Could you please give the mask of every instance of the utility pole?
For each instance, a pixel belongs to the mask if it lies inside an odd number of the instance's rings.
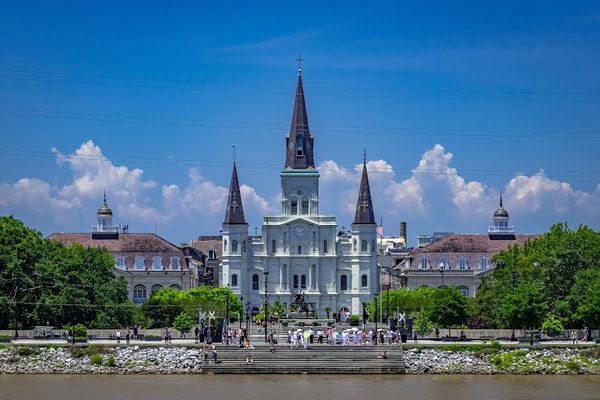
[[[264,301],[264,321],[265,325],[264,336],[265,343],[269,342],[268,341],[267,337],[268,323],[268,276],[269,272],[264,270],[263,275],[264,273],[264,289],[265,291],[264,296],[265,294]]]

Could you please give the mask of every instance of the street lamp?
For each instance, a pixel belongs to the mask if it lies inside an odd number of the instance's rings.
[[[229,288],[230,284],[227,284],[226,301],[226,318],[225,329],[226,345],[229,345]]]
[[[268,271],[264,271],[263,273],[264,277],[264,292],[265,290],[264,297],[264,321],[265,325],[264,330],[264,338],[266,344],[268,342],[267,335],[267,329],[268,325],[267,321],[268,315],[268,276],[269,272]]]
[[[441,286],[443,289],[444,285],[444,276],[445,264],[441,261],[440,260],[439,268],[441,275]]]
[[[241,309],[239,311],[239,326],[240,332],[242,328],[242,324],[243,306],[244,302],[243,301],[243,295],[240,299]]]
[[[247,300],[246,305],[246,334],[249,335],[249,331],[250,311],[250,306],[251,302]]]

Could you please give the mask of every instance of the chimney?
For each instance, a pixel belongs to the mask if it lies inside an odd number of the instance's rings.
[[[400,225],[400,237],[404,239],[405,248],[406,247],[408,247],[407,242],[407,226],[406,222],[401,222]]]

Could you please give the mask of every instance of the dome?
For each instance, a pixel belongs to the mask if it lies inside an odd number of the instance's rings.
[[[112,210],[104,203],[98,210],[97,215],[112,216]]]
[[[496,218],[498,217],[507,218],[509,217],[508,213],[503,207],[499,207],[494,213],[493,217]]]

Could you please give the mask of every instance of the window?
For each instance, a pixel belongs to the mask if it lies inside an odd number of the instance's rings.
[[[323,253],[328,253],[328,242],[329,241],[325,240],[323,242]]]
[[[259,288],[259,279],[258,274],[253,274],[252,279],[252,290],[253,290],[257,291]]]
[[[340,282],[340,290],[343,291],[347,290],[347,277],[344,273],[344,275],[341,275]]]
[[[308,214],[309,212],[309,204],[308,200],[303,200],[302,203],[302,214]]]
[[[246,241],[244,240],[243,239],[242,246],[242,253],[246,253],[247,249]]]
[[[459,270],[467,270],[468,268],[468,262],[466,257],[465,256],[461,256],[458,260],[457,266]]]
[[[135,269],[136,269],[140,270],[145,269],[144,258],[143,256],[136,256],[135,261]]]
[[[291,203],[291,214],[294,215],[298,214],[298,201],[296,200],[292,200]]]
[[[162,289],[162,285],[158,284],[154,284],[151,288],[151,294],[161,289]]]
[[[160,270],[163,269],[162,261],[162,257],[158,256],[154,256],[153,259],[152,265],[152,269],[156,270]]]
[[[285,253],[287,250],[287,232],[284,231],[283,234],[283,252]]]
[[[294,275],[293,278],[293,287],[294,289],[298,289],[299,285],[298,281],[299,283],[298,275]]]
[[[126,269],[125,261],[125,257],[119,256],[117,256],[115,262],[115,266],[121,269]]]
[[[179,257],[171,257],[170,262],[170,269],[174,270],[178,270],[180,268],[179,261]]]
[[[296,156],[299,157],[303,157],[304,153],[303,152],[304,144],[304,140],[303,136],[300,135],[296,137]]]
[[[442,269],[444,270],[449,269],[449,264],[448,257],[444,256],[443,255],[440,259],[438,266],[438,267],[441,271]]]
[[[361,243],[361,251],[363,252],[367,252],[368,248],[368,244],[367,240],[362,240]]]
[[[178,290],[182,290],[181,286],[177,284],[173,284],[169,286],[171,287],[170,288]]]
[[[274,255],[276,252],[276,240],[272,240],[272,243],[271,250]]]
[[[238,285],[238,278],[237,274],[232,274],[231,277],[231,286],[233,287],[237,287]]]
[[[420,262],[419,269],[424,270],[429,269],[429,264],[430,266],[429,260],[426,256],[422,256],[420,260]]]
[[[469,296],[469,288],[465,286],[460,286],[459,289],[461,293],[465,296]]]
[[[209,248],[208,253],[208,259],[212,260],[216,259],[216,250],[215,252],[214,248]]]
[[[301,289],[306,289],[306,275],[301,275]]]
[[[238,244],[237,240],[232,240],[231,244],[232,246],[232,250],[230,250],[234,253],[238,252]]]
[[[357,251],[357,241],[358,240],[354,239],[353,244],[353,251]]]
[[[302,246],[299,245],[297,248],[297,254],[302,254]]]
[[[489,268],[489,259],[487,256],[483,256],[480,260],[479,267],[480,270],[485,270]]]
[[[362,288],[366,288],[368,285],[368,278],[366,274],[363,274],[361,278],[361,286]]]
[[[223,251],[226,252],[228,251],[228,241],[225,239],[223,243]]]
[[[133,295],[133,302],[137,304],[139,304],[143,303],[146,298],[146,288],[144,285],[138,284],[134,286]]]

